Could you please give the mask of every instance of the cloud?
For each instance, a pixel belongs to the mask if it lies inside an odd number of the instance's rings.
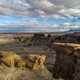
[[[79,3],[80,5],[80,0],[0,0],[0,14],[3,15],[20,15],[24,16],[22,15],[29,16],[43,16],[41,17],[45,16],[48,17],[46,16],[51,16],[56,14],[57,15],[62,16],[66,16],[67,15],[71,16],[76,15],[74,16],[80,15],[80,7]]]
[[[4,25],[0,25],[0,32],[68,32],[72,30],[79,30],[80,28],[80,26],[76,25],[72,25],[72,24],[68,22],[69,23],[65,22],[64,23],[64,24],[59,25],[61,24],[54,24],[52,25],[47,22],[45,22],[44,26],[42,23],[38,23],[38,20],[33,18],[31,21],[31,19],[27,19],[27,20],[27,24],[25,19],[23,19],[19,20],[14,23],[6,24]],[[22,23],[22,24],[19,23],[23,22]],[[49,24],[46,24],[47,23]]]
[[[80,29],[80,26],[78,25],[79,21],[79,19],[77,21],[77,16],[79,17],[80,15],[80,0],[0,0],[0,16],[17,16],[17,17],[19,16],[20,18],[13,19],[13,18],[6,21],[7,24],[1,25],[1,22],[0,25],[0,29],[5,30],[10,30],[8,29],[15,31],[19,29],[20,29],[21,32],[21,28],[24,32],[25,30],[27,31],[29,30],[33,31],[31,30],[35,31],[33,30],[37,31],[39,30],[46,31],[44,30],[49,31],[66,31],[64,30],[68,31],[72,29]],[[39,19],[38,19],[35,17],[39,17]],[[30,19],[27,17],[31,17]],[[12,21],[12,22],[10,21],[11,19]],[[35,18],[32,17],[34,16]]]

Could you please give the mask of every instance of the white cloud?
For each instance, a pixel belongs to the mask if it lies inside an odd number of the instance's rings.
[[[80,15],[80,0],[0,0],[0,14],[2,15],[6,14],[4,15],[11,15],[11,14],[15,15],[19,15],[34,16],[47,16],[56,15],[54,14],[61,16],[61,17],[64,16],[68,15],[66,16]]]
[[[80,9],[75,9],[72,8],[68,9],[63,9],[59,11],[60,13],[71,16],[80,16]]]

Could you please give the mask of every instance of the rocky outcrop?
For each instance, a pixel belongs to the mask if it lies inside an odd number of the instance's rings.
[[[80,49],[76,49],[78,50],[75,50],[74,55],[75,53],[76,58],[75,71],[73,75],[73,80],[80,80]]]
[[[75,69],[75,57],[72,53],[72,49],[73,50],[71,47],[67,47],[57,46],[58,47],[54,47],[56,51],[56,60],[54,68],[53,72],[54,70],[54,77],[61,78],[63,78],[65,80],[72,80],[74,71]]]

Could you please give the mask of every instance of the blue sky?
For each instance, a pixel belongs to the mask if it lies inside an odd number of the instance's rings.
[[[79,17],[69,18],[43,18],[38,16],[36,17],[32,16],[34,17],[24,16],[0,16],[0,32],[47,32],[45,31],[50,32],[55,32],[56,30],[56,32],[60,31],[64,32],[65,31],[69,31],[70,29],[70,26],[69,29],[64,28],[66,29],[62,28],[67,24],[68,25],[73,25],[73,27],[71,27],[72,30],[73,28],[74,30],[74,25],[79,26],[80,24],[80,18]],[[76,28],[75,29],[75,31],[78,30],[79,27],[78,27]],[[53,27],[57,26],[56,27],[56,28]],[[60,29],[57,28],[61,27],[60,28]]]
[[[75,17],[71,19],[72,18],[64,18],[66,19],[58,18],[60,19],[56,18],[47,18],[47,19],[39,17],[35,17],[23,16],[0,16],[0,25],[2,25],[13,24],[21,21],[22,20],[26,21],[26,22],[31,20],[32,21],[33,19],[33,23],[35,20],[37,24],[38,23],[44,25],[47,24],[52,25],[56,25],[54,24],[59,25],[61,25],[62,23],[62,25],[66,23],[78,25],[80,25],[80,18],[78,17],[75,18]],[[19,23],[22,24],[24,23]],[[44,27],[45,26],[43,26],[43,27]]]

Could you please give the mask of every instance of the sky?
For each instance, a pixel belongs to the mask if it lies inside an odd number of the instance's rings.
[[[58,32],[75,31],[80,31],[80,0],[0,0],[0,32]]]

